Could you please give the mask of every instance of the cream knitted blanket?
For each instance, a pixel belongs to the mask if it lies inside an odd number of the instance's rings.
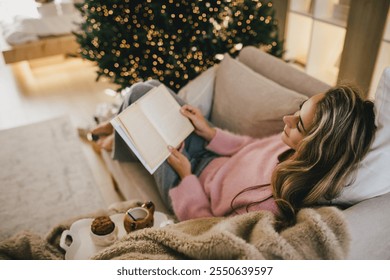
[[[150,228],[134,232],[125,236],[93,257],[93,259],[231,259],[344,259],[348,254],[349,236],[347,226],[341,211],[333,207],[323,207],[316,209],[304,209],[299,212],[297,224],[281,232],[276,232],[273,225],[275,217],[269,212],[253,212],[229,218],[208,218],[196,219],[171,225],[161,228]],[[60,236],[63,230],[69,227],[72,219],[54,228],[45,238],[29,233],[21,233],[7,240],[0,242],[0,259],[64,259],[64,253],[58,245]]]

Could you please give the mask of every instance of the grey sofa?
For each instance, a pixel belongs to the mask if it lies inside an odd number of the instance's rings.
[[[209,117],[217,126],[239,133],[250,134],[255,137],[260,137],[274,133],[281,132],[283,127],[282,116],[287,113],[291,113],[303,96],[310,96],[324,91],[330,87],[288,64],[253,47],[245,47],[239,54],[238,60],[229,59],[227,63],[225,59],[218,65],[211,68],[192,81],[179,92],[179,96],[196,106],[200,107],[205,116]],[[347,208],[344,212],[350,229],[351,241],[349,259],[390,259],[390,219],[388,215],[390,211],[390,193],[365,200]],[[157,210],[163,212],[167,211],[160,198],[151,175],[144,169],[140,163],[125,163],[112,160],[111,155],[103,151],[103,158],[117,184],[119,190],[126,200],[134,199],[151,200],[155,203]],[[252,127],[244,127],[249,122]],[[250,108],[258,108],[251,112]],[[232,98],[237,102],[233,105]],[[238,121],[233,122],[232,117]],[[247,108],[244,112],[242,108]],[[253,129],[254,125],[258,129]]]

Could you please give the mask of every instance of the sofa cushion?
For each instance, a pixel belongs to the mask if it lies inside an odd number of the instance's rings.
[[[390,77],[390,67],[385,69],[380,80],[375,97],[375,108],[377,131],[373,143],[369,152],[360,164],[357,170],[351,175],[349,181],[352,183],[344,189],[339,198],[334,200],[335,203],[350,204],[354,204],[360,201],[377,196],[390,192],[390,174],[388,171],[390,164]]]
[[[215,84],[214,100],[212,108],[211,120],[216,126],[241,134],[249,135],[253,137],[262,137],[281,132],[284,126],[282,119],[284,115],[293,113],[299,109],[299,105],[308,97],[283,87],[255,72],[240,62],[225,54],[224,58],[217,69]]]
[[[200,109],[203,115],[208,119],[210,114],[211,109],[214,91],[214,83],[216,70],[219,65],[214,65],[208,69],[200,75],[191,81],[186,85],[178,92],[178,96],[184,100],[187,103]]]
[[[308,96],[312,96],[318,93],[327,91],[330,87],[330,86],[301,71],[298,71],[280,59],[266,53],[258,48],[251,46],[247,46],[240,51],[239,56],[239,60],[256,72],[273,81],[285,87],[306,95]]]

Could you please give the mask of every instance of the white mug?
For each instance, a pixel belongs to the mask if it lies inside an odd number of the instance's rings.
[[[111,233],[104,235],[98,235],[94,233],[91,230],[90,232],[92,240],[96,245],[104,247],[112,244],[116,241],[118,237],[117,238],[118,229],[116,225],[115,228]]]

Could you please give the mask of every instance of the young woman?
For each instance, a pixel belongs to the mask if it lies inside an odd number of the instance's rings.
[[[153,174],[164,202],[180,220],[211,216],[227,216],[251,211],[264,210],[272,211],[279,217],[279,221],[285,225],[294,224],[296,214],[301,208],[313,206],[325,201],[329,201],[336,197],[347,184],[347,177],[369,150],[375,131],[373,103],[362,99],[356,89],[348,86],[338,86],[324,93],[320,93],[310,98],[300,106],[295,114],[283,117],[285,125],[283,133],[260,139],[235,134],[211,126],[198,109],[188,105],[183,105],[181,111],[195,126],[195,132],[189,136],[179,149],[169,147],[172,156]],[[132,85],[130,98],[125,100],[122,109],[133,102],[154,86],[159,84],[155,81]],[[118,136],[115,140],[114,156],[120,159],[133,159]],[[93,133],[112,132],[110,125],[105,124],[93,130]]]

